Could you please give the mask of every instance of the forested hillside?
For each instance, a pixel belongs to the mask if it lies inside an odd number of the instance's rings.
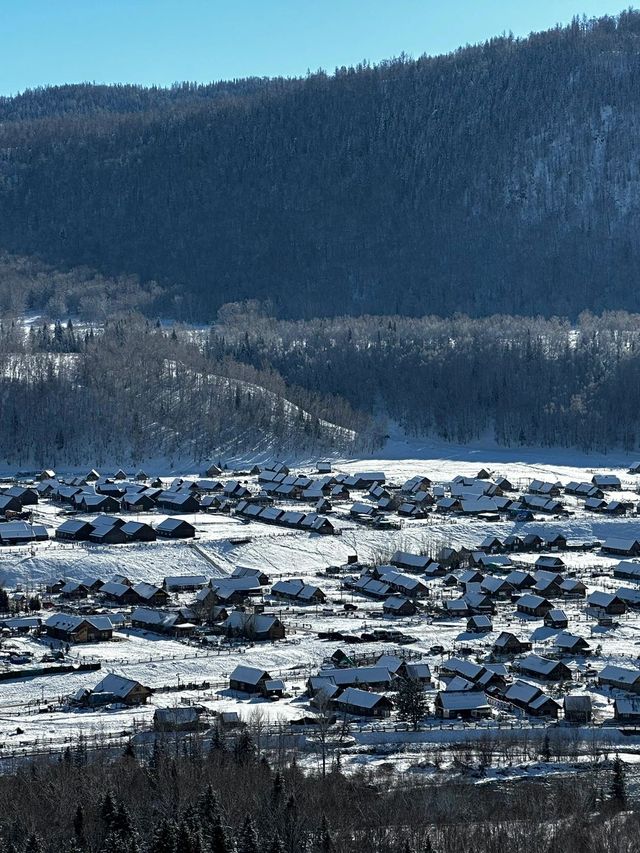
[[[602,451],[620,447],[632,453],[640,447],[640,315],[583,315],[576,326],[565,321],[497,316],[482,319],[373,317],[280,321],[262,315],[254,304],[226,305],[223,320],[205,331],[179,327],[171,330],[134,318],[109,321],[101,327],[78,330],[71,324],[25,328],[16,322],[0,323],[0,462],[18,465],[82,465],[164,458],[172,465],[187,460],[222,459],[262,455],[366,454],[382,447],[389,419],[411,434],[430,434],[456,443],[488,438],[508,446],[561,446]]]
[[[378,442],[371,416],[355,413],[343,399],[287,385],[275,371],[255,369],[228,356],[219,360],[205,356],[187,333],[182,335],[133,319],[110,322],[98,331],[77,331],[72,324],[32,328],[27,334],[21,324],[0,323],[0,463],[19,466],[72,465],[139,462],[149,459],[163,459],[170,464],[253,455],[321,454],[330,450],[365,451]]]
[[[311,389],[319,388],[346,401],[358,412],[373,414],[386,413],[411,433],[436,435],[445,440],[461,442],[490,437],[502,445],[561,446],[604,451],[618,446],[631,450],[640,446],[640,316],[614,313],[596,317],[584,313],[577,324],[551,319],[498,316],[476,319],[460,316],[449,318],[360,317],[291,322],[262,318],[248,307],[233,313],[228,306],[226,323],[211,328],[207,347],[208,357],[218,360],[225,357],[274,370],[285,382]]]
[[[504,37],[439,58],[400,59],[381,64],[314,74],[303,80],[250,80],[206,86],[179,86],[169,90],[83,85],[40,90],[0,101],[0,249],[64,266],[86,266],[105,276],[136,276],[151,295],[143,310],[175,318],[211,320],[223,303],[250,298],[269,300],[277,316],[288,319],[347,314],[537,314],[576,317],[581,310],[639,309],[640,167],[635,145],[640,127],[640,13],[626,12],[615,18],[579,22],[522,40]]]

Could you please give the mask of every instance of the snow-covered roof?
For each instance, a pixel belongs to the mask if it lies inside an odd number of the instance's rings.
[[[530,654],[525,657],[518,663],[521,670],[542,675],[549,675],[559,665],[558,661],[544,658],[535,654]]]
[[[346,705],[368,709],[374,708],[382,700],[386,700],[383,695],[363,690],[353,687],[347,687],[339,696],[335,701],[337,705]]]
[[[485,693],[481,691],[466,691],[456,692],[442,691],[438,693],[438,702],[444,710],[451,711],[465,711],[482,710],[489,707],[488,705]]]
[[[265,670],[253,667],[242,665],[237,665],[230,675],[230,680],[237,681],[248,684],[256,685],[260,680],[269,678],[270,677],[269,673]]]
[[[64,631],[70,633],[76,631],[80,625],[86,622],[98,630],[103,631],[110,631],[113,627],[112,623],[108,616],[101,616],[97,615],[83,616],[59,613],[51,615],[45,622],[46,627]]]
[[[111,673],[104,678],[93,688],[93,693],[107,693],[124,699],[138,686],[139,682]]]
[[[599,679],[614,681],[622,684],[633,685],[640,679],[640,670],[633,669],[614,665],[607,665],[599,672]]]

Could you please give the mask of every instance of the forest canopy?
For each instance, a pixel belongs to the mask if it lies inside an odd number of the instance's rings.
[[[309,74],[305,79],[243,80],[204,85],[183,84],[167,89],[82,84],[33,90],[0,101],[0,247],[15,255],[35,256],[62,269],[89,268],[97,275],[141,282],[140,305],[147,315],[208,323],[225,302],[270,299],[276,316],[291,319],[350,314],[447,315],[457,311],[473,316],[512,314],[577,317],[581,311],[640,310],[640,243],[640,165],[634,149],[640,126],[640,13],[628,10],[617,17],[582,20],[522,39],[505,36],[440,57],[400,58],[383,63]]]

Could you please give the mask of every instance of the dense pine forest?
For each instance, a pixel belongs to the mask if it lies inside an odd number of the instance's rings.
[[[627,11],[616,18],[580,21],[523,39],[506,36],[441,57],[399,58],[385,63],[311,74],[304,79],[248,80],[200,86],[184,84],[168,90],[84,85],[47,88],[0,100],[0,247],[14,255],[34,256],[63,268],[88,266],[99,276],[137,278],[141,305],[151,315],[209,322],[224,303],[253,298],[269,301],[280,318],[373,314],[537,314],[575,317],[583,310],[640,310],[639,272],[640,168],[634,144],[640,127],[640,12]],[[13,308],[35,307],[33,291],[15,295]]]
[[[508,850],[514,853],[620,853],[637,849],[638,817],[627,791],[624,764],[618,760],[597,763],[577,778],[566,776],[515,783],[515,788],[475,784],[469,775],[450,780],[404,779],[388,768],[344,774],[337,763],[325,777],[300,771],[294,755],[261,755],[249,731],[233,739],[216,737],[203,749],[200,743],[156,744],[151,755],[140,759],[131,745],[121,757],[104,759],[79,744],[54,763],[36,763],[0,778],[0,849],[5,853],[329,853],[491,853]]]

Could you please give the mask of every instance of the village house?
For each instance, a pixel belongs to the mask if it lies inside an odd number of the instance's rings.
[[[588,643],[584,638],[577,636],[565,631],[557,635],[553,644],[559,654],[578,654],[582,655],[590,653],[591,649]]]
[[[503,631],[496,640],[493,647],[494,654],[507,655],[517,655],[531,650],[532,646],[531,642],[521,640],[512,633]]]
[[[93,530],[93,526],[89,522],[76,519],[67,519],[55,530],[55,538],[62,541],[88,541],[90,535]]]
[[[540,479],[533,479],[529,485],[529,491],[531,494],[552,497],[558,496],[561,492],[562,484],[558,482],[553,483],[539,480]]]
[[[523,541],[521,537],[516,534],[510,534],[505,538],[504,543],[504,549],[509,552],[517,552],[523,549]]]
[[[108,495],[81,492],[75,496],[75,504],[78,510],[85,513],[92,513],[96,512],[103,513],[107,513],[118,512],[120,508],[120,501],[115,498]]]
[[[415,602],[405,596],[395,594],[388,597],[383,603],[383,611],[386,615],[397,616],[412,616],[417,612],[417,608]]]
[[[194,592],[203,588],[207,583],[207,578],[203,575],[185,575],[181,576],[168,576],[164,578],[162,585],[165,590],[169,593],[184,592]]]
[[[154,528],[158,537],[173,539],[190,538],[195,538],[195,527],[188,522],[177,518],[166,518]]]
[[[2,493],[3,495],[17,498],[23,506],[34,506],[38,504],[39,495],[36,489],[23,486],[14,485]]]
[[[524,712],[533,716],[545,716],[557,718],[559,709],[559,704],[542,692],[537,686],[521,680],[517,680],[507,689],[504,695],[504,700]]]
[[[468,603],[465,598],[459,597],[461,598],[447,599],[443,602],[443,606],[446,613],[452,616],[461,617],[467,616],[470,612],[470,608]]]
[[[565,493],[568,494],[591,499],[600,499],[604,497],[603,491],[591,483],[583,482],[571,481],[565,485]]]
[[[272,585],[271,591],[272,595],[302,604],[319,604],[326,602],[326,595],[320,588],[314,585],[305,583],[302,579],[280,580]]]
[[[109,674],[96,685],[91,692],[90,704],[108,704],[112,702],[119,702],[129,706],[145,704],[152,693],[151,689],[134,680],[114,674]]]
[[[576,578],[566,578],[558,585],[563,596],[567,598],[580,598],[586,596],[586,586],[583,582]]]
[[[389,562],[394,566],[405,571],[420,573],[424,572],[433,561],[430,557],[402,551],[396,551]]]
[[[514,570],[505,577],[505,582],[514,590],[520,590],[533,588],[536,582],[533,576],[528,572],[521,570]]]
[[[626,603],[615,594],[599,591],[595,591],[586,598],[587,612],[591,615],[599,617],[605,615],[620,615],[625,613],[627,609]]]
[[[624,579],[640,582],[640,562],[630,561],[620,561],[613,571],[613,577]]]
[[[130,521],[124,524],[121,529],[126,538],[126,542],[151,542],[157,539],[156,533],[150,525],[144,522]]]
[[[140,603],[152,607],[160,607],[165,605],[169,602],[170,597],[166,590],[149,583],[143,582],[135,584],[132,588],[133,592],[137,595]]]
[[[260,586],[264,586],[270,584],[270,577],[261,569],[238,566],[233,571],[231,575],[232,578],[249,578],[257,582]]]
[[[154,509],[156,505],[155,501],[150,495],[143,492],[126,492],[121,499],[121,507],[122,511],[135,513],[148,512]]]
[[[533,677],[544,680],[555,681],[569,680],[572,676],[571,671],[566,665],[559,661],[544,658],[535,654],[530,654],[518,661],[517,666],[520,672]]]
[[[101,515],[95,517],[91,522],[93,529],[89,536],[89,541],[99,544],[123,544],[127,542],[126,534],[121,531],[125,523],[123,519],[115,516],[107,515]]]
[[[196,496],[189,491],[184,492],[170,491],[163,491],[158,496],[156,500],[157,507],[166,511],[177,513],[188,514],[199,512],[199,502]]]
[[[364,575],[354,580],[345,579],[345,586],[352,588],[355,591],[363,595],[377,599],[386,599],[391,593],[391,587],[386,583],[368,575]]]
[[[621,481],[616,475],[608,474],[595,474],[592,478],[592,484],[598,488],[604,490],[621,490]]]
[[[219,626],[230,637],[243,637],[253,641],[273,641],[284,639],[286,635],[284,624],[274,615],[269,615],[262,613],[248,613],[238,610],[233,610]]]
[[[8,512],[20,512],[22,509],[22,505],[20,501],[17,497],[0,493],[0,514],[4,515]]]
[[[442,662],[439,675],[443,678],[451,678],[458,675],[463,677],[472,682],[477,682],[487,670],[485,666],[478,664],[459,658],[453,657]]]
[[[4,546],[25,544],[36,541],[45,541],[49,538],[47,530],[45,526],[41,524],[32,524],[25,521],[18,520],[14,521],[0,523],[0,545]]]
[[[116,603],[121,606],[138,604],[140,600],[138,596],[131,586],[115,581],[108,581],[101,587],[100,592],[107,600]]]
[[[188,636],[194,631],[196,626],[192,623],[188,622],[178,610],[174,611],[160,610],[147,607],[136,607],[131,616],[131,623],[133,628],[147,631],[175,636]]]
[[[438,692],[435,699],[434,708],[436,716],[446,719],[458,718],[463,719],[472,719],[490,716],[491,712],[485,693],[481,691],[469,690],[465,691],[442,691]]]
[[[486,553],[500,553],[504,548],[504,544],[497,536],[489,535],[482,541],[477,549]]]
[[[113,626],[108,616],[83,616],[59,613],[51,616],[44,623],[46,635],[51,638],[59,640],[65,643],[86,643],[112,640]]]
[[[155,710],[153,720],[153,726],[155,731],[162,732],[194,732],[199,730],[200,726],[200,714],[198,708],[191,706],[175,706],[177,707],[159,708]]]
[[[386,667],[375,665],[370,666],[363,666],[343,668],[332,668],[322,669],[318,675],[339,687],[366,687],[372,690],[390,690],[393,680],[392,676]]]
[[[640,699],[633,697],[617,697],[614,701],[614,719],[620,723],[632,723],[636,725],[640,723]]]
[[[635,557],[640,556],[640,539],[629,537],[610,537],[602,544],[602,551],[607,554],[628,557]]]
[[[381,718],[390,717],[393,706],[392,700],[383,695],[353,687],[347,687],[331,702],[337,711],[348,715]]]
[[[585,725],[591,721],[592,717],[592,703],[591,696],[574,694],[565,696],[563,700],[564,719],[568,722]]]
[[[528,593],[521,596],[516,603],[516,612],[539,618],[543,618],[548,611],[552,609],[552,604],[547,598]]]
[[[551,571],[564,568],[565,564],[561,558],[553,555],[542,555],[535,561],[535,569],[538,571]],[[558,581],[562,579],[562,575],[556,572],[555,577]]]
[[[607,665],[602,669],[598,675],[598,684],[631,693],[640,694],[640,670],[612,665]]]
[[[488,576],[480,583],[480,590],[486,594],[498,598],[507,598],[511,595],[512,589],[511,585],[505,579],[492,576]]]
[[[376,567],[372,573],[377,576],[391,587],[396,592],[412,599],[428,596],[429,591],[426,585],[419,579],[400,572],[393,566],[386,565]]]
[[[62,597],[73,600],[83,599],[88,597],[90,590],[85,584],[80,581],[67,581],[58,592]]]
[[[544,614],[544,623],[545,627],[550,627],[556,629],[565,629],[568,625],[568,618],[566,614],[562,609],[553,608]]]
[[[467,622],[467,632],[474,633],[485,633],[493,631],[493,625],[489,616],[483,615],[473,615]]]
[[[252,694],[263,693],[265,688],[265,682],[271,680],[271,675],[265,670],[249,666],[237,665],[230,675],[229,682],[229,686],[230,690]]]

